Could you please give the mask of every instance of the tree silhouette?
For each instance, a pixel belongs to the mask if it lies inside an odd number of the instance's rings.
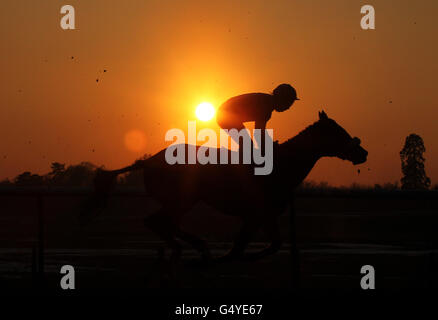
[[[64,164],[57,162],[53,162],[51,165],[51,167],[52,171],[48,174],[48,178],[50,182],[50,184],[54,185],[58,185],[61,184],[64,178],[65,174],[65,164]]]
[[[403,178],[401,179],[402,189],[414,190],[412,189],[428,189],[431,182],[429,178],[427,177],[424,164],[425,160],[422,154],[426,151],[423,140],[419,135],[415,134],[411,134],[406,137],[405,144],[400,154]]]
[[[129,186],[143,186],[144,180],[144,178],[143,171],[131,171],[126,174],[122,177],[118,181],[120,185]],[[144,154],[144,155],[136,160],[136,161],[140,161],[145,160],[151,157],[151,155],[149,154]]]
[[[1,181],[0,182],[0,186],[12,186],[13,184],[9,179],[5,179]]]
[[[58,162],[53,162],[51,165],[51,169],[53,170],[49,173],[54,175],[61,174],[65,171],[65,164],[63,164]]]
[[[19,175],[15,178],[14,182],[16,186],[39,186],[44,185],[44,177],[37,174],[32,174],[31,172],[27,171]]]
[[[62,185],[69,186],[92,186],[92,181],[94,177],[95,171],[97,167],[93,164],[89,162],[82,162],[76,165],[70,165],[65,171],[64,177]]]
[[[54,162],[50,165],[52,170],[48,175],[48,179],[51,185],[58,186],[91,186],[95,171],[97,167],[93,164],[88,162],[82,162],[76,165],[71,165],[66,168],[65,164]]]

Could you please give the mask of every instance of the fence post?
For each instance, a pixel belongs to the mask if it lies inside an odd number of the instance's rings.
[[[42,194],[37,197],[37,210],[38,224],[37,222],[38,228],[38,240],[37,259],[37,263],[38,285],[41,289],[44,285],[44,251],[45,247],[44,230],[44,215],[43,198]]]
[[[297,244],[296,227],[296,221],[295,198],[295,194],[293,194],[290,199],[290,206],[289,204],[290,212],[289,216],[290,220],[290,225],[289,229],[290,237],[290,254],[292,271],[291,283],[292,289],[296,290],[300,288],[300,267],[299,252]]]
[[[32,284],[33,288],[38,288],[38,263],[37,254],[38,248],[35,241],[34,241],[32,245],[32,254],[31,261],[32,265],[31,269],[32,275]]]

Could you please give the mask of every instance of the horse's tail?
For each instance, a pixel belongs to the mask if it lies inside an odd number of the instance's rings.
[[[107,205],[108,198],[112,189],[115,184],[116,179],[118,175],[132,171],[143,169],[145,164],[145,160],[138,160],[132,165],[119,169],[115,170],[111,170],[97,169],[95,176],[93,180],[94,190],[93,194],[82,204],[81,212],[79,218],[81,226],[89,223],[92,219],[100,214]]]

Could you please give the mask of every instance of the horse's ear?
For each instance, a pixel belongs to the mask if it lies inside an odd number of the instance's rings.
[[[323,111],[321,111],[320,113],[319,111],[319,116],[320,120],[327,119],[328,119],[328,118],[327,114]]]

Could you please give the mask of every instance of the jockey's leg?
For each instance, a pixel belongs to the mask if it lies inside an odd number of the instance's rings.
[[[252,163],[252,159],[253,141],[249,132],[246,128],[243,123],[239,122],[233,123],[228,123],[223,121],[219,123],[222,129],[227,131],[228,134],[232,139],[238,146],[239,158],[239,164],[244,164],[244,159],[248,159],[247,162]],[[235,132],[230,132],[231,130],[235,130]],[[245,157],[244,155],[245,152]]]

